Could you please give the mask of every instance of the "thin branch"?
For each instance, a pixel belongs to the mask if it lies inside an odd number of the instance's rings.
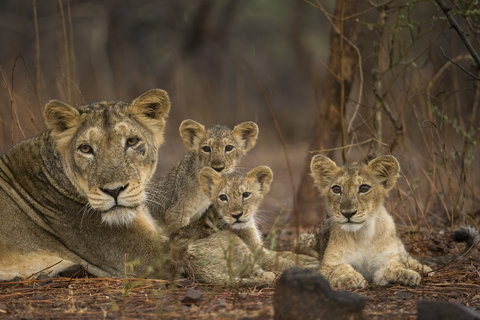
[[[440,47],[440,51],[441,51],[443,56],[453,64],[460,68],[460,69],[466,73],[471,77],[476,80],[480,80],[480,78],[474,74],[467,70],[461,65],[454,60],[448,56],[447,56],[442,47]]]
[[[460,38],[474,59],[476,63],[478,68],[480,68],[480,56],[476,51],[468,39],[466,33],[461,27],[453,16],[451,12],[452,9],[448,7],[447,6],[443,0],[436,0],[437,3],[441,9],[448,19],[449,23],[450,23],[451,27],[453,27],[458,34]],[[474,77],[474,78],[478,80],[478,78]]]
[[[344,145],[339,147],[316,150],[312,150],[308,152],[312,154],[318,153],[322,153],[324,154],[332,151],[343,150],[349,148],[366,144],[373,142],[376,142],[387,147],[388,147],[388,144],[385,143],[374,138],[371,138],[354,144]]]

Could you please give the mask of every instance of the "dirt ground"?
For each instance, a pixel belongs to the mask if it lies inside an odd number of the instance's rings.
[[[56,277],[31,280],[23,280],[0,283],[0,319],[191,319],[273,319],[274,312],[272,304],[274,291],[274,287],[260,288],[228,288],[214,287],[182,279],[174,282],[152,279],[132,279],[74,278]],[[366,319],[416,319],[416,302],[420,300],[437,300],[461,303],[478,311],[480,307],[480,252],[474,249],[469,256],[437,269],[434,275],[424,279],[419,287],[408,287],[393,285],[382,287],[371,285],[354,292],[366,296],[367,300],[365,311]],[[418,256],[428,257],[456,253],[463,247],[450,241],[448,232],[437,232],[433,234],[424,234],[402,232],[402,236],[408,249]],[[189,288],[193,288],[202,294],[198,302],[190,303],[186,298],[186,293]]]

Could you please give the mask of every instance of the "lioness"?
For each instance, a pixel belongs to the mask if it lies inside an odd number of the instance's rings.
[[[319,246],[317,249],[324,251],[320,271],[330,282],[332,286],[339,288],[362,288],[369,282],[379,285],[385,285],[389,283],[398,283],[406,285],[417,285],[421,279],[420,272],[426,273],[431,272],[431,268],[420,263],[406,252],[403,244],[397,235],[393,219],[382,204],[389,190],[395,185],[400,169],[398,161],[392,156],[383,156],[373,159],[367,164],[353,163],[340,167],[327,157],[322,155],[315,155],[311,161],[311,172],[316,186],[320,192],[327,200],[330,215],[327,222],[326,247]]]
[[[54,274],[73,263],[81,264],[91,273],[98,276],[108,276],[117,275],[124,270],[124,263],[137,258],[145,262],[161,252],[164,241],[144,204],[145,198],[145,188],[156,167],[158,148],[162,145],[165,120],[169,112],[170,104],[167,93],[159,89],[153,89],[143,94],[130,103],[118,101],[103,101],[77,107],[55,100],[48,102],[45,108],[44,117],[48,130],[36,137],[20,142],[0,158],[0,256],[0,279],[10,279],[17,276],[28,277],[41,270]]]
[[[184,144],[190,151],[166,176],[153,184],[149,191],[149,208],[152,215],[169,234],[184,226],[198,219],[211,204],[209,198],[201,189],[198,178],[200,170],[204,167],[210,167],[218,172],[227,173],[232,171],[241,157],[245,155],[249,150],[255,146],[258,133],[258,126],[253,122],[249,121],[238,124],[232,129],[218,124],[207,130],[203,125],[193,120],[183,120],[179,128],[180,134]]]

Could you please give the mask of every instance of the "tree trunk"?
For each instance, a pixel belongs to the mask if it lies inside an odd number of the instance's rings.
[[[352,16],[360,11],[362,1],[354,1],[338,0],[332,20],[332,26],[330,40],[330,55],[327,73],[323,85],[319,109],[319,114],[315,122],[312,138],[309,148],[310,152],[307,157],[296,197],[296,206],[295,211],[301,225],[317,224],[325,218],[325,206],[313,184],[313,180],[310,176],[310,163],[313,152],[327,148],[337,147],[338,136],[342,136],[342,144],[344,144],[344,131],[341,119],[344,113],[345,103],[349,96],[354,78],[358,65],[359,58],[355,48],[348,44],[346,39],[355,44],[362,27]],[[344,38],[340,37],[343,29]],[[345,21],[342,17],[346,17]]]

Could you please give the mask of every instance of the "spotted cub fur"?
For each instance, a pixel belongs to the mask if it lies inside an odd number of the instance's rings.
[[[192,120],[184,120],[181,124],[179,130],[184,144],[190,151],[168,174],[165,178],[161,179],[150,188],[149,207],[151,213],[165,230],[169,234],[198,219],[211,204],[210,200],[207,195],[203,192],[198,178],[200,170],[204,167],[209,167],[218,172],[227,173],[232,171],[241,157],[245,155],[249,150],[255,146],[258,134],[258,126],[253,122],[244,122],[239,124],[232,129],[220,125],[216,125],[210,129],[206,129],[203,125]]]

